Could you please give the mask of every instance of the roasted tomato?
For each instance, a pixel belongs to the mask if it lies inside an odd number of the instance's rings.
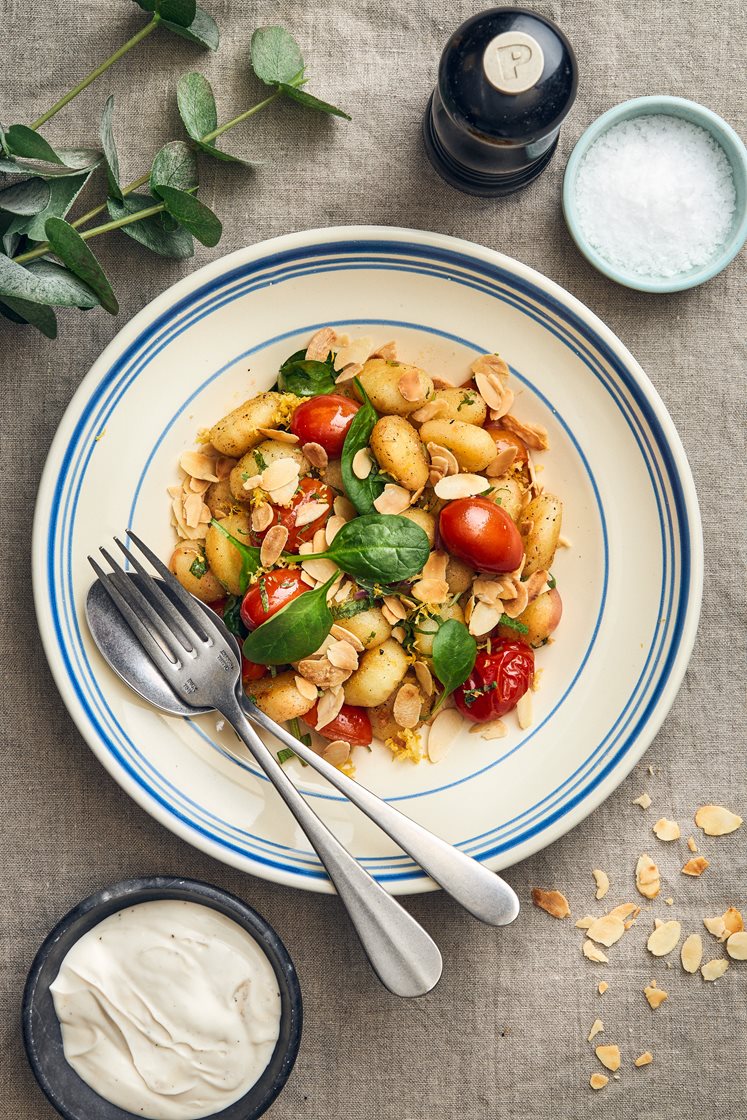
[[[312,540],[315,532],[325,524],[333,505],[334,493],[327,485],[317,480],[307,477],[302,479],[289,507],[281,507],[271,504],[273,519],[266,529],[259,533],[254,533],[254,537],[259,541],[273,525],[279,524],[287,528],[289,535],[285,547],[287,551],[296,552],[300,544]],[[298,527],[296,523],[299,513],[310,505],[320,503],[326,505],[326,510],[311,522]]]
[[[247,590],[241,605],[241,619],[251,631],[258,627],[292,600],[310,589],[303,580],[299,570],[277,570],[263,575]]]
[[[503,641],[493,647],[492,653],[482,652],[478,653],[473,670],[465,682],[455,691],[454,696],[457,707],[466,718],[479,724],[501,717],[513,708],[530,687],[534,673],[534,653],[530,647],[520,641]]]
[[[259,680],[267,674],[268,670],[266,666],[252,662],[245,658],[242,653],[241,661],[242,671],[242,681],[246,684],[247,682]]]
[[[365,709],[350,705],[344,704],[337,716],[320,730],[319,734],[331,741],[339,739],[348,742],[353,746],[370,744],[372,740],[372,730],[369,716]],[[317,721],[317,706],[315,706],[301,717],[306,724],[314,729]]]
[[[484,425],[485,429],[493,438],[496,445],[496,450],[498,454],[510,447],[514,449],[516,453],[514,461],[520,464],[528,462],[528,450],[526,445],[520,437],[500,427],[500,422],[489,422]]]
[[[291,431],[298,436],[301,443],[314,442],[322,446],[330,458],[340,458],[346,434],[360,405],[348,398],[337,394],[326,394],[310,398],[294,410],[291,422]]]
[[[524,552],[523,543],[514,523],[505,511],[493,501],[483,497],[469,497],[450,501],[441,511],[439,525],[441,537],[448,551],[478,570],[499,573],[514,571],[520,565]]]

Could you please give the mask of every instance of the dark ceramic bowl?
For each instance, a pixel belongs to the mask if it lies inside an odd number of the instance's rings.
[[[213,1115],[208,1120],[254,1120],[264,1114],[284,1086],[297,1058],[302,1028],[302,998],[294,964],[276,932],[255,910],[224,890],[202,882],[172,877],[151,877],[122,882],[95,893],[69,912],[48,935],[38,952],[30,970],[23,997],[22,1020],[25,1047],[32,1070],[49,1101],[66,1120],[143,1120],[98,1096],[75,1072],[64,1057],[61,1032],[49,989],[69,948],[84,934],[110,914],[143,902],[168,899],[201,903],[227,916],[250,934],[264,950],[276,974],[281,1000],[281,1021],[278,1041],[268,1066],[253,1087],[235,1103]]]

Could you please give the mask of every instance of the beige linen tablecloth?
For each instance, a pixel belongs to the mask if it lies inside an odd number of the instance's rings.
[[[77,900],[106,883],[150,872],[185,874],[221,884],[248,900],[276,926],[296,960],[305,996],[306,1024],[298,1068],[269,1115],[275,1120],[527,1120],[636,1117],[642,1120],[717,1120],[747,1116],[747,965],[736,965],[714,985],[648,958],[644,945],[655,912],[701,932],[711,957],[723,951],[702,927],[702,917],[747,903],[746,831],[700,845],[713,864],[700,880],[680,876],[685,842],[665,846],[650,834],[659,816],[675,817],[689,835],[696,806],[710,800],[747,815],[744,596],[745,522],[744,256],[704,288],[656,298],[619,288],[595,273],[576,252],[560,216],[560,180],[571,146],[591,119],[622,99],[660,91],[703,101],[745,135],[743,4],[566,0],[530,5],[558,20],[577,50],[580,91],[552,165],[532,188],[503,201],[483,201],[455,193],[432,172],[421,149],[420,121],[446,37],[480,1],[371,0],[245,3],[203,0],[220,22],[224,41],[216,56],[162,33],[154,36],[52,121],[44,132],[53,143],[96,143],[98,114],[108,91],[117,92],[116,127],[127,181],[137,176],[163,141],[181,135],[173,97],[177,76],[193,68],[210,75],[224,119],[259,97],[245,60],[253,27],[282,21],[303,44],[315,92],[351,109],[353,123],[333,122],[277,105],[230,137],[230,147],[270,161],[255,174],[204,161],[202,197],[224,218],[222,245],[182,264],[156,259],[119,234],[97,241],[97,251],[114,278],[122,309],[117,321],[100,312],[63,313],[58,343],[0,324],[3,477],[7,483],[2,530],[2,910],[0,1115],[8,1120],[41,1120],[52,1115],[25,1062],[19,1027],[20,998],[26,971],[47,929]],[[508,253],[548,275],[589,305],[626,343],[654,381],[681,432],[699,491],[705,530],[706,588],[700,633],[682,691],[648,755],[606,804],[564,839],[507,874],[524,903],[520,919],[505,933],[480,927],[440,893],[407,903],[444,949],[445,974],[437,990],[418,1002],[400,1002],[375,982],[335,898],[298,894],[227,869],[179,841],[132,803],[92,757],[60,701],[41,650],[30,597],[30,532],[34,498],[49,443],[71,395],[95,357],[134,312],[195,266],[239,246],[290,230],[355,222],[399,224],[459,235]],[[46,3],[1,0],[0,120],[30,121],[141,24],[143,15],[127,0]],[[558,886],[579,917],[593,907],[592,867],[605,868],[615,885],[610,899],[633,898],[633,867],[639,851],[655,848],[675,903],[644,914],[604,969],[582,958],[580,932],[530,906],[531,886]],[[621,1045],[621,1078],[594,1094],[587,1083],[598,1064],[586,1036],[597,1015],[606,1025],[600,1040]],[[654,976],[670,995],[663,1007],[652,1013],[641,991]],[[631,1060],[647,1048],[655,1054],[652,1066],[635,1070]],[[654,802],[647,813],[631,803],[645,788]]]

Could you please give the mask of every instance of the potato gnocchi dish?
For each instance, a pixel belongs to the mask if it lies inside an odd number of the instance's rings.
[[[376,348],[369,338],[348,339],[325,327],[281,366],[275,388],[248,399],[200,434],[199,446],[180,457],[181,482],[170,489],[173,522],[179,539],[169,566],[185,588],[220,614],[242,645],[243,681],[247,694],[264,712],[310,742],[332,763],[352,773],[354,748],[382,741],[397,760],[437,762],[446,754],[463,722],[489,740],[506,734],[503,717],[514,708],[521,728],[531,724],[531,696],[536,687],[535,650],[549,641],[561,619],[562,601],[550,568],[561,539],[562,501],[541,486],[533,456],[549,449],[546,430],[515,417],[509,367],[496,353],[479,356],[459,386],[398,359],[394,341]],[[281,762],[294,755],[281,750]]]

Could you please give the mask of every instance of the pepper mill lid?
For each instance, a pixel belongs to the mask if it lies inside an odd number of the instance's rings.
[[[458,189],[480,195],[503,195],[522,188],[539,175],[554,154],[561,124],[573,104],[577,90],[578,70],[574,52],[565,35],[551,20],[523,8],[501,7],[477,14],[461,25],[448,41],[441,58],[438,81],[425,114],[423,129],[427,153],[438,173]]]

